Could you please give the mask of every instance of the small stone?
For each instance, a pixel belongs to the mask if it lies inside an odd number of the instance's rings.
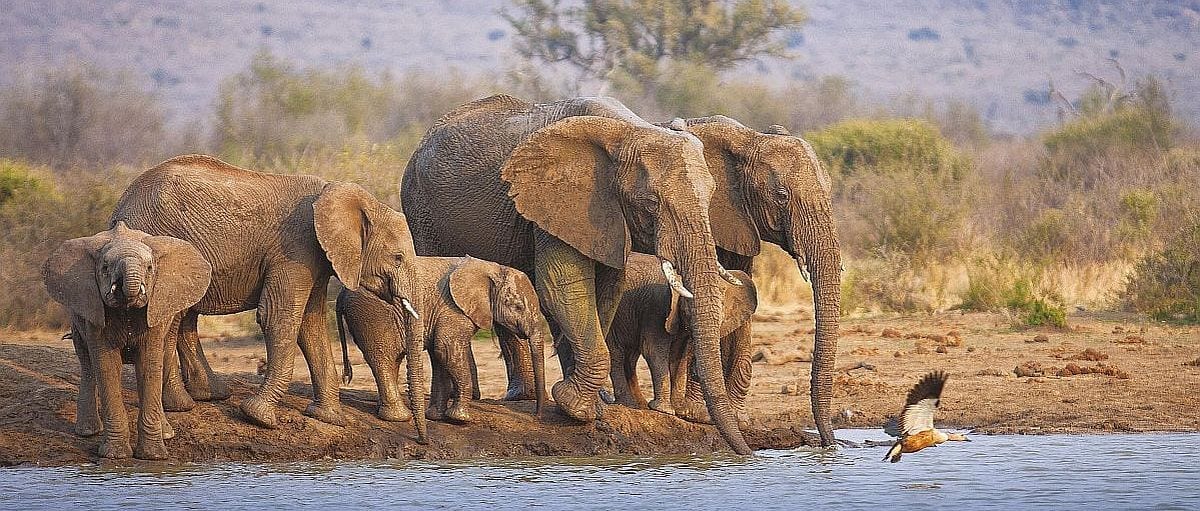
[[[881,334],[882,337],[891,339],[900,338],[904,335],[898,330],[893,328],[884,328]]]
[[[900,358],[904,355],[899,351],[895,351],[893,354],[894,359],[895,358]],[[1200,359],[1198,359],[1196,365],[1200,365]]]
[[[943,354],[948,353],[948,350],[946,346],[938,346],[935,351],[938,353],[942,353]]]
[[[786,395],[791,395],[796,394],[798,389],[797,385],[793,384],[785,384],[780,388],[780,393]]]
[[[977,349],[973,346],[969,346],[966,350],[968,352],[973,352]]]
[[[1045,334],[1038,334],[1031,340],[1025,342],[1034,343],[1045,343],[1049,342],[1049,337]]]

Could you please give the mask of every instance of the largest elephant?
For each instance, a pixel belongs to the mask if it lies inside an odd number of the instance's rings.
[[[400,192],[418,254],[450,256],[470,255],[512,266],[530,274],[552,329],[565,378],[551,388],[557,405],[577,421],[595,418],[598,390],[609,374],[609,356],[604,340],[623,290],[623,266],[631,249],[656,255],[676,282],[691,299],[697,371],[708,409],[718,428],[735,452],[751,453],[738,428],[722,374],[718,331],[722,318],[722,275],[710,227],[709,204],[715,183],[704,162],[702,143],[692,135],[651,125],[611,98],[579,98],[534,105],[510,96],[497,95],[462,105],[439,119],[424,137],[408,163]]]
[[[179,349],[188,390],[184,391],[175,370],[166,376],[164,402],[168,408],[187,408],[192,398],[222,398],[229,392],[205,361],[196,330],[197,314],[226,314],[255,310],[266,341],[266,378],[259,390],[241,402],[242,412],[253,422],[266,427],[277,426],[276,408],[291,379],[297,343],[308,361],[315,397],[305,413],[328,423],[343,424],[338,392],[339,382],[327,337],[326,304],[327,281],[335,274],[348,289],[364,288],[397,307],[410,298],[415,255],[407,223],[402,214],[382,203],[356,184],[328,182],[314,176],[274,175],[242,169],[205,155],[186,155],[170,159],[141,174],[129,186],[115,207],[110,223],[120,222],[154,235],[171,236],[191,242],[213,267],[213,279],[202,299],[184,314],[179,326]],[[410,363],[410,378],[423,379],[420,364]]]
[[[676,129],[683,129],[699,138],[704,144],[705,159],[716,184],[709,215],[720,261],[725,267],[752,273],[753,258],[760,253],[762,240],[776,244],[794,258],[802,274],[811,284],[814,303],[815,328],[811,381],[812,414],[824,446],[834,444],[830,412],[840,310],[841,264],[839,242],[832,214],[831,179],[809,144],[776,125],[763,134],[725,116],[710,116],[673,123]],[[732,403],[740,412],[749,387],[751,374],[751,328],[749,322],[724,341],[729,390]],[[689,394],[693,403],[697,393],[692,390]]]

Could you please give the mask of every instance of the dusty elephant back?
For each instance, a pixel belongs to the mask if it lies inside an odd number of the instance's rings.
[[[262,278],[262,268],[270,263],[269,258],[280,257],[296,261],[308,261],[323,256],[315,236],[312,205],[325,184],[324,180],[311,176],[292,176],[261,173],[240,168],[208,156],[187,155],[170,159],[143,173],[130,184],[115,207],[110,222],[124,221],[131,227],[155,235],[171,236],[191,242],[213,266],[213,284],[196,308],[205,314],[220,314],[246,310],[257,305],[256,293]]]
[[[427,132],[410,159],[401,185],[401,202],[412,231],[417,252],[421,255],[459,256],[470,255],[531,272],[533,223],[521,216],[508,193],[509,185],[500,178],[500,170],[515,148],[536,131],[567,117],[591,115],[617,119],[644,126],[652,126],[612,98],[576,98],[552,103],[532,104],[507,95],[496,95],[462,105],[443,116]],[[478,219],[471,225],[462,225],[461,218]]]

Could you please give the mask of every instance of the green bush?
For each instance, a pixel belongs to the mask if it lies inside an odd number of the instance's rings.
[[[1123,297],[1127,306],[1133,310],[1144,313],[1157,320],[1195,323],[1200,322],[1200,246],[1200,222],[1184,230],[1167,244],[1162,250],[1146,257],[1139,262],[1126,282]]]
[[[0,159],[0,206],[11,200],[17,200],[24,196],[31,194],[37,195],[50,193],[52,190],[45,176],[46,172],[42,169],[37,169],[20,161],[5,159]]]
[[[948,139],[944,138],[934,124],[922,119],[901,118],[897,119],[857,119],[844,121],[821,130],[807,133],[805,137],[832,173],[845,176],[866,173],[884,174],[889,173],[908,173],[941,175],[957,180],[965,176],[971,165],[970,160],[955,149]]]
[[[955,309],[978,311],[996,311],[1001,309],[1005,306],[1007,298],[1020,274],[1017,265],[1012,259],[1003,257],[982,257],[971,261],[967,268],[968,284],[959,297],[961,302]]]
[[[1060,300],[1054,297],[1038,296],[1033,292],[1034,285],[1030,279],[1020,278],[1013,283],[1013,287],[1005,293],[1005,304],[1007,308],[1016,313],[1022,318],[1023,323],[1029,326],[1051,326],[1061,328],[1066,328],[1066,311]]]
[[[893,312],[931,312],[937,307],[925,295],[925,284],[917,273],[909,257],[901,252],[880,250],[875,253],[873,257],[857,260],[846,271],[842,280],[842,313],[857,311],[876,312],[880,311]]]

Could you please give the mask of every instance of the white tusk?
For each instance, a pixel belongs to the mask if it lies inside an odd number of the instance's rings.
[[[662,270],[670,286],[680,295],[691,300],[694,296],[690,291],[686,289],[681,281],[679,276],[675,271],[671,263],[667,260],[663,260],[662,265]]]
[[[110,295],[115,294],[117,288],[117,284],[115,283],[113,283],[110,288]]]
[[[809,271],[808,271],[806,262],[802,256],[797,256],[795,259],[799,268],[801,275],[805,282],[811,282],[811,277]]]
[[[411,315],[413,319],[420,319],[420,317],[410,301],[406,298],[401,299],[401,303],[404,309]]]
[[[731,284],[739,287],[744,285],[742,281],[738,278],[732,274],[726,269],[722,266],[718,265],[718,270],[721,277]]]
[[[146,289],[144,285],[145,284],[140,284],[140,293],[143,295],[147,294],[146,293]]]

